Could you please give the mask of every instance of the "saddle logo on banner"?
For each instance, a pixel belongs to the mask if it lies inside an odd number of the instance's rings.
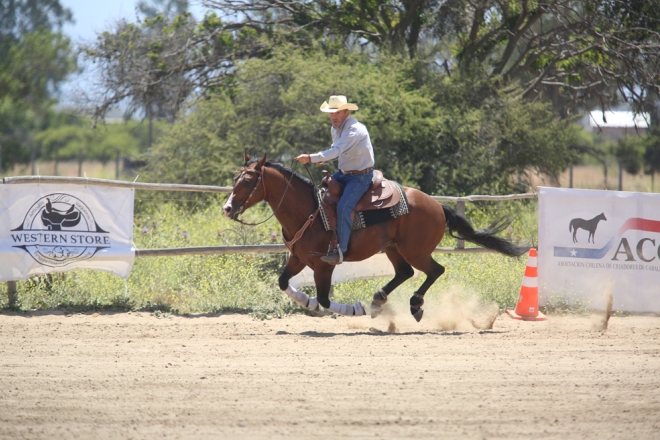
[[[60,193],[53,193],[41,198],[29,208],[21,225],[11,231],[12,247],[23,249],[35,260],[42,265],[52,267],[62,267],[72,263],[91,258],[100,250],[111,247],[109,232],[99,227],[89,207],[78,198],[68,194]]]
[[[660,221],[641,218],[628,218],[618,230],[617,234],[611,237],[602,248],[566,247],[554,246],[554,257],[561,257],[591,259],[602,259],[616,246],[615,250],[610,259],[614,261],[620,261],[619,258],[625,261],[642,261],[648,263],[660,258],[660,242],[656,244],[656,238],[643,237],[631,245],[624,235],[627,231],[638,231],[656,233],[660,233]],[[578,243],[577,234],[578,229],[583,229],[588,232],[587,243],[595,244],[595,234],[599,221],[607,221],[606,214],[602,213],[589,220],[575,218],[570,221],[568,230],[572,235],[573,243]]]

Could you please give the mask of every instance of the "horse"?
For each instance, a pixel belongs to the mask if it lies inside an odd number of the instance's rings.
[[[590,241],[594,244],[594,238],[595,232],[599,222],[602,220],[606,221],[607,220],[603,212],[595,217],[589,220],[585,220],[580,218],[575,218],[570,221],[569,228],[569,232],[573,232],[573,242],[576,243],[577,241],[576,234],[578,229],[581,228],[589,232],[588,238],[588,242]]]
[[[280,164],[267,161],[265,155],[260,159],[253,159],[245,153],[245,162],[235,179],[231,194],[223,207],[223,213],[227,218],[239,221],[239,215],[260,201],[266,201],[281,225],[284,242],[291,251],[278,281],[279,288],[300,306],[318,312],[319,306],[345,316],[366,316],[365,308],[359,301],[354,304],[339,304],[330,300],[331,280],[335,266],[319,259],[327,252],[332,232],[326,231],[317,215],[319,211],[312,182],[291,169]],[[528,250],[497,236],[511,222],[503,217],[482,231],[475,231],[469,222],[450,207],[440,204],[426,194],[414,188],[403,187],[409,207],[408,214],[362,229],[352,231],[348,250],[344,257],[347,262],[364,260],[377,253],[383,251],[394,267],[395,276],[374,294],[371,305],[371,318],[378,316],[392,291],[414,275],[414,268],[424,273],[427,277],[410,299],[410,312],[419,323],[423,314],[424,295],[434,282],[445,272],[445,268],[433,259],[432,254],[444,235],[447,227],[452,235],[512,257],[518,257]],[[313,270],[317,296],[311,297],[289,285],[289,280],[303,270],[307,265]]]

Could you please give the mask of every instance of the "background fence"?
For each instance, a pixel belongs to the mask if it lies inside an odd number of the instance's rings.
[[[3,184],[70,184],[127,188],[138,190],[188,192],[225,193],[231,193],[232,187],[198,185],[164,184],[131,182],[90,178],[82,178],[43,176],[19,176],[3,178]],[[257,253],[285,253],[289,251],[284,244],[270,244],[268,245],[225,246],[205,246],[155,249],[136,249],[135,257],[155,257],[193,255],[242,254]],[[536,198],[538,194],[514,194],[501,196],[481,195],[474,195],[462,197],[432,196],[433,199],[439,202],[455,203],[457,212],[461,215],[465,215],[466,202],[487,201],[494,202]],[[459,239],[455,248],[437,247],[435,253],[466,253],[495,252],[485,248],[465,248],[464,240]],[[17,290],[15,281],[7,281],[8,301],[10,307],[14,306],[17,300]]]

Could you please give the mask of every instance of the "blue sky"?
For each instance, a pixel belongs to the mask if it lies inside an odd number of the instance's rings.
[[[136,5],[139,0],[60,0],[60,4],[70,9],[73,13],[75,24],[65,26],[63,31],[70,36],[75,44],[81,40],[89,41],[94,39],[96,34],[110,27],[117,19],[124,18],[134,22],[136,15]],[[197,19],[202,18],[203,14],[203,9],[200,5],[200,1],[192,0],[190,10]]]

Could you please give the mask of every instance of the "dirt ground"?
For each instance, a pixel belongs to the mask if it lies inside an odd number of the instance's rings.
[[[89,439],[342,438],[377,439],[426,438],[489,439],[493,438],[660,439],[660,317],[611,317],[607,331],[597,331],[597,316],[550,316],[546,322],[520,322],[500,314],[491,330],[476,330],[465,322],[453,322],[427,308],[427,314],[419,325],[405,312],[393,316],[348,318],[298,316],[262,321],[246,315],[229,314],[185,317],[157,317],[147,313],[85,314],[66,315],[58,312],[0,313],[0,439]]]

